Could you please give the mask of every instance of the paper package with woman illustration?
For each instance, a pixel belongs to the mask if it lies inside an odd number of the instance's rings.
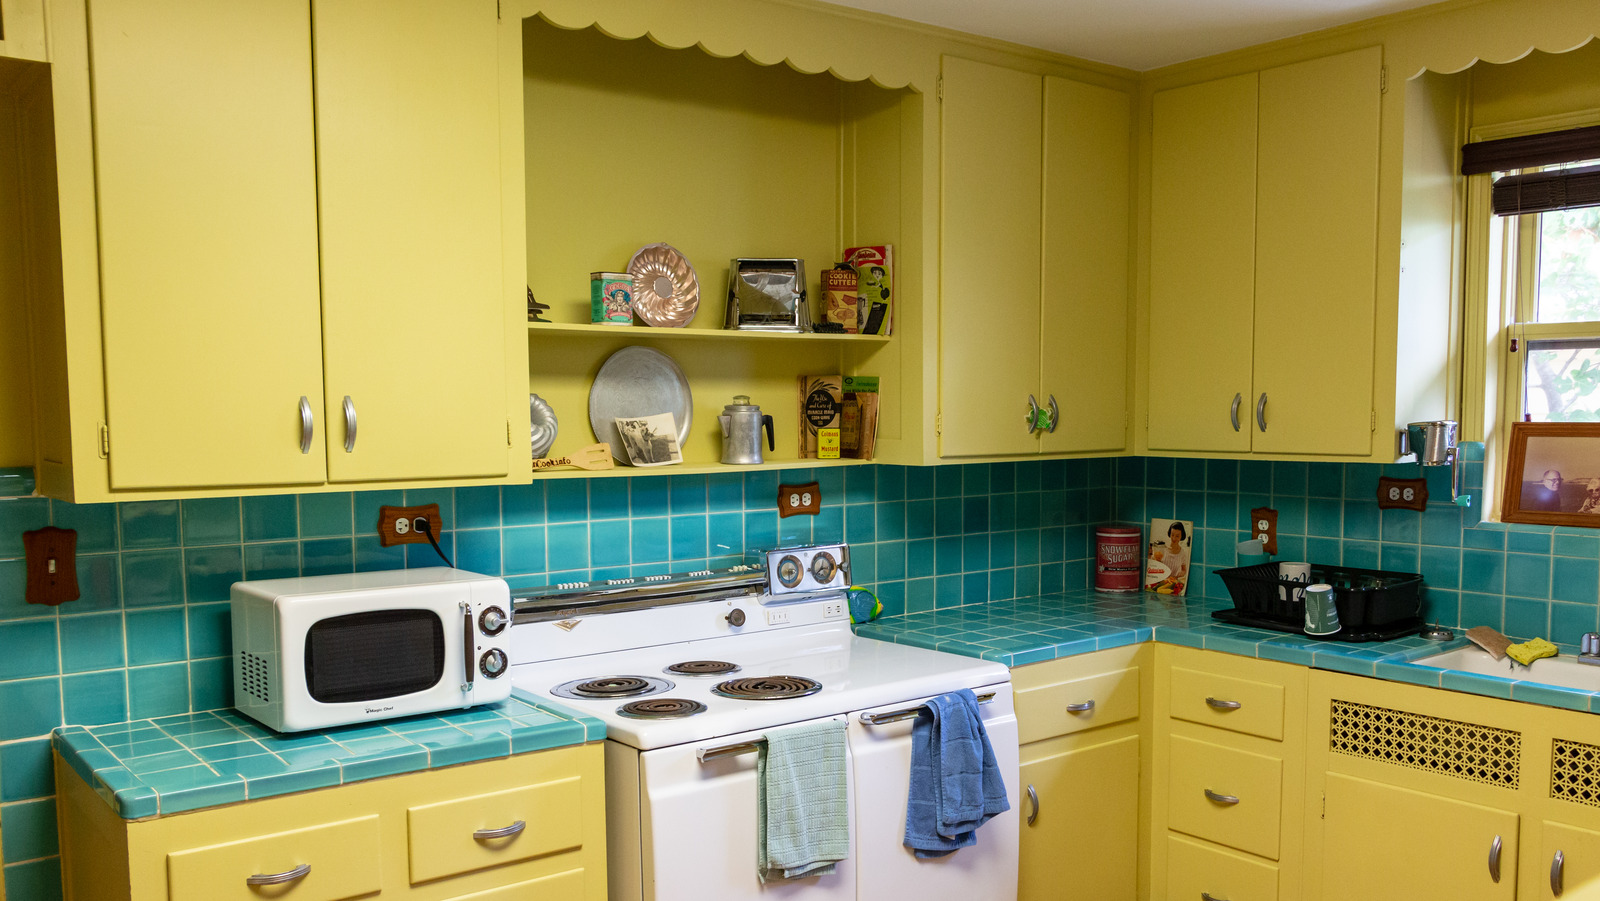
[[[1158,518],[1151,521],[1149,554],[1145,567],[1144,585],[1146,590],[1161,594],[1185,596],[1189,580],[1193,535],[1193,522]]]

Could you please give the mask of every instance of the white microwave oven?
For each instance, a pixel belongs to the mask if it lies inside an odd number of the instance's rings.
[[[508,645],[512,608],[507,584],[500,579],[449,568],[430,568],[238,582],[231,587],[234,704],[238,711],[281,733],[365,722],[500,701],[510,696]]]

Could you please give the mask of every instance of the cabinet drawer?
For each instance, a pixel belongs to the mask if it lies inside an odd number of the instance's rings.
[[[1200,670],[1173,666],[1170,670],[1170,717],[1280,741],[1284,738],[1284,687],[1279,685]]]
[[[1170,737],[1169,826],[1173,829],[1275,860],[1279,853],[1283,760],[1179,736]]]
[[[1140,701],[1138,667],[1131,667],[1018,691],[1015,695],[1015,707],[1018,721],[1019,741],[1023,744],[1060,735],[1068,734],[1137,718]]]
[[[170,901],[259,901],[264,897],[281,898],[287,901],[337,901],[379,892],[382,888],[380,870],[380,835],[378,815],[369,816],[172,853],[167,855]],[[303,875],[273,886],[251,887],[246,880],[251,877],[293,873],[299,867],[308,867]]]
[[[1183,837],[1168,834],[1168,865],[1166,897],[1185,901],[1207,897],[1221,901],[1276,901],[1278,894],[1278,867]]]
[[[447,876],[520,861],[537,856],[579,848],[583,842],[581,777],[575,776],[509,790],[408,808],[410,880],[415,884]],[[485,837],[484,832],[510,829],[520,822],[523,826],[502,837]]]
[[[575,869],[539,878],[454,897],[448,901],[523,901],[527,899],[538,899],[542,901],[583,901],[585,889],[585,869]]]

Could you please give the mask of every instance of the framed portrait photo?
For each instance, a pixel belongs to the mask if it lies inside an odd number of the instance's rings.
[[[1504,522],[1600,528],[1600,423],[1535,423],[1519,422],[1513,424],[1504,482],[1502,516]]]

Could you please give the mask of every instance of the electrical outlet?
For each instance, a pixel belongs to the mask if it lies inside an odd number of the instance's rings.
[[[766,612],[767,625],[773,625],[786,624],[790,622],[789,611],[780,609],[769,609]]]
[[[377,528],[381,546],[387,547],[407,543],[429,544],[428,535],[417,528],[418,520],[426,520],[436,540],[442,530],[442,521],[438,503],[414,506],[381,506]]]
[[[828,602],[824,607],[824,618],[827,619],[839,618],[845,616],[844,602]]]
[[[818,515],[820,511],[822,495],[818,481],[799,485],[780,484],[778,491],[777,504],[780,518],[801,514]]]

